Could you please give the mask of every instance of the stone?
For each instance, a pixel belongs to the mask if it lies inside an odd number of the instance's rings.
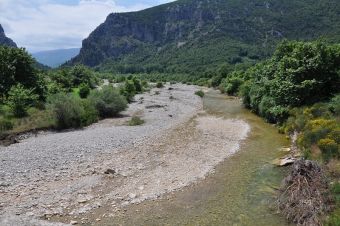
[[[103,173],[106,174],[116,174],[116,171],[112,169],[108,169]]]
[[[284,157],[282,158],[276,159],[272,162],[274,165],[282,167],[285,166],[293,164],[294,162],[298,160],[299,159],[289,156],[288,157]]]

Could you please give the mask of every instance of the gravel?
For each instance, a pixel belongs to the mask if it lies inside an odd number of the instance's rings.
[[[148,93],[135,96],[136,102],[131,105],[122,118],[104,120],[82,130],[54,133],[47,133],[26,139],[17,144],[0,148],[0,225],[15,225],[15,222],[33,222],[24,225],[39,225],[38,217],[46,219],[56,216],[86,216],[97,209],[107,208],[108,202],[112,207],[112,213],[131,204],[161,197],[165,193],[177,190],[203,178],[214,170],[215,166],[229,156],[235,153],[239,148],[240,143],[247,135],[250,129],[248,124],[239,120],[226,120],[202,113],[202,100],[194,94],[198,87],[177,84],[162,89],[153,89]],[[127,125],[127,121],[133,116],[138,116],[145,120],[145,125],[131,127]]]

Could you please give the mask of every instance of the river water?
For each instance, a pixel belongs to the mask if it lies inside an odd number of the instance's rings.
[[[204,98],[204,109],[209,114],[230,119],[243,119],[251,125],[251,132],[246,140],[242,143],[240,151],[226,160],[216,168],[215,172],[209,175],[206,179],[179,191],[171,193],[159,200],[147,201],[141,204],[129,207],[124,213],[107,222],[101,222],[108,225],[225,225],[274,226],[287,225],[286,220],[277,213],[274,201],[275,190],[280,184],[286,169],[278,168],[271,165],[272,160],[283,155],[278,150],[289,143],[285,137],[279,134],[274,126],[266,123],[260,118],[243,108],[239,99],[227,97],[211,90]]]

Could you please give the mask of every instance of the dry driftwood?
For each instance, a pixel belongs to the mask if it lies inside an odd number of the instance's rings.
[[[330,197],[327,195],[328,187],[328,183],[320,166],[316,162],[307,160],[299,160],[294,163],[291,173],[284,180],[280,190],[280,194],[277,201],[279,210],[284,214],[289,221],[301,226],[317,226],[321,225],[320,216],[329,210]]]

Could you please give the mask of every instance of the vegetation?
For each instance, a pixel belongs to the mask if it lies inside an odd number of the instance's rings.
[[[98,112],[100,117],[103,118],[114,117],[118,115],[119,113],[127,108],[127,100],[121,95],[120,95],[119,91],[115,89],[111,86],[106,86],[102,88],[104,89],[94,91],[90,94],[89,99],[91,102],[95,107]]]
[[[8,96],[5,102],[10,109],[14,117],[22,117],[27,116],[27,112],[28,108],[34,104],[38,99],[38,95],[34,93],[34,89],[25,89],[21,84],[17,84],[19,85],[12,86],[7,95]]]
[[[42,77],[36,70],[33,65],[34,61],[30,55],[23,49],[0,46],[0,99],[1,97],[3,102],[8,95],[8,93],[13,86],[21,84],[23,88],[32,90],[36,94],[43,100],[44,94],[44,82]]]
[[[128,122],[128,125],[131,126],[138,126],[144,124],[145,122],[144,120],[137,116],[133,116]]]
[[[93,105],[87,104],[86,105],[86,101],[82,101],[80,98],[73,95],[67,94],[56,94],[50,98],[50,108],[54,115],[56,120],[56,125],[57,129],[78,128],[82,128],[80,127],[86,126],[98,120],[96,109],[89,107]]]
[[[157,82],[156,87],[159,88],[163,88],[164,86],[162,82]]]
[[[195,95],[196,95],[202,98],[205,96],[205,93],[201,90],[197,91],[196,90]]]
[[[82,65],[77,65],[73,67],[66,67],[48,71],[40,71],[34,68],[35,63],[31,56],[23,49],[4,47],[0,46],[0,86],[0,134],[19,133],[32,130],[53,128],[57,129],[80,128],[91,124],[98,121],[99,119],[116,116],[122,111],[126,109],[128,101],[132,101],[135,94],[140,93],[147,89],[147,81],[143,82],[135,76],[130,76],[124,79],[125,84],[117,88],[111,86],[105,86],[100,89],[95,89],[99,84],[102,75]]]

